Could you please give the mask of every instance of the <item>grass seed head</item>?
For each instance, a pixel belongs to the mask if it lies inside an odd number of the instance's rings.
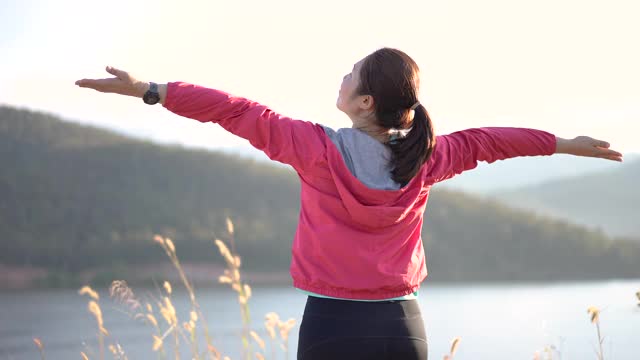
[[[41,352],[43,349],[43,345],[40,339],[38,338],[33,338],[33,340],[35,344]]]
[[[88,286],[84,286],[78,291],[79,295],[89,295],[92,299],[97,300],[99,300],[99,294],[90,287]]]
[[[135,311],[142,307],[140,303],[135,296],[132,289],[128,285],[126,281],[122,280],[114,280],[109,289],[110,297],[116,301],[124,305],[132,311]]]
[[[100,327],[104,326],[103,325],[103,321],[101,309],[97,303],[97,302],[93,301],[93,300],[88,303],[88,311],[95,316],[97,322]]]
[[[170,238],[166,238],[165,240],[165,244],[166,244],[168,250],[173,254],[177,253],[173,242]]]
[[[152,349],[154,352],[158,350],[163,344],[163,340],[159,337],[155,335],[153,335],[153,340],[154,340],[153,344]]]
[[[296,323],[296,319],[291,318],[285,322],[281,322],[278,324],[280,332],[280,335],[283,341],[287,341],[289,333]]]
[[[275,339],[276,334],[275,331],[275,327],[279,325],[280,320],[278,314],[274,312],[270,312],[265,315],[265,327],[267,330],[271,339]]]
[[[595,324],[597,324],[599,321],[599,315],[600,311],[597,307],[591,306],[587,309],[587,310],[589,314],[591,317],[591,322]]]
[[[250,331],[250,333],[251,337],[255,340],[259,347],[264,351],[265,349],[265,341],[254,331]]]
[[[168,297],[164,297],[164,302],[163,306],[161,303],[161,308],[160,310],[161,314],[165,320],[169,325],[176,325],[177,323],[177,319],[175,309],[172,304],[170,299]]]
[[[454,356],[456,352],[459,345],[460,339],[461,339],[460,337],[456,337],[453,341],[452,343],[450,352],[451,356]]]
[[[229,277],[225,275],[221,275],[218,280],[220,284],[230,284],[232,283],[232,279]]]
[[[230,235],[233,235],[234,233],[234,227],[232,222],[230,218],[228,216],[226,219],[227,230]]]
[[[232,265],[236,264],[233,257],[227,246],[221,240],[217,239],[216,238],[215,243],[218,247],[220,253],[228,264]]]
[[[157,321],[154,315],[152,314],[147,314],[146,317],[146,319],[155,327],[159,326],[158,325]]]
[[[164,281],[163,286],[167,294],[172,294],[172,289],[171,285],[168,281]]]
[[[192,332],[193,328],[192,323],[190,322],[184,322],[183,324],[183,328],[188,332]]]

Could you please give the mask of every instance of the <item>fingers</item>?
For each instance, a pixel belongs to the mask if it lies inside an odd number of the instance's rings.
[[[601,158],[606,159],[618,162],[623,162],[623,158],[621,157],[613,156],[609,156],[611,157],[603,157]]]
[[[594,148],[596,149],[596,153],[595,157],[600,158],[606,159],[619,162],[623,162],[623,154],[617,151],[610,149],[610,145],[608,142],[600,140],[592,139]]]
[[[88,79],[82,79],[76,81],[75,84],[76,85],[80,87],[89,88],[95,88],[97,81],[98,80]]]
[[[82,79],[75,82],[76,85],[83,88],[90,88],[102,92],[118,92],[122,88],[121,81],[115,78],[110,78],[108,79]]]
[[[125,71],[115,68],[111,66],[107,66],[106,69],[107,72],[121,79],[125,79],[128,75]]]
[[[618,152],[613,150],[600,148],[596,157],[621,162],[623,161],[623,156],[622,154]]]

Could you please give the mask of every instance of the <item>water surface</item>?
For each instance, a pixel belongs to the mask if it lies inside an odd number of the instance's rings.
[[[427,280],[422,287],[419,298],[429,339],[431,359],[442,359],[448,350],[452,339],[458,336],[462,338],[456,360],[475,359],[533,359],[533,353],[553,344],[560,352],[563,360],[580,359],[595,359],[596,330],[587,313],[588,306],[597,306],[602,310],[600,318],[606,359],[640,360],[640,307],[634,293],[640,290],[640,281],[513,285],[461,284],[452,285],[430,284]],[[87,310],[88,297],[79,296],[74,290],[49,290],[0,294],[0,359],[37,359],[39,355],[32,341],[33,336],[40,338],[44,344],[46,359],[79,359],[79,351],[96,354],[97,348],[95,319]],[[195,291],[216,345],[233,359],[240,359],[240,338],[241,324],[239,306],[231,289],[204,289]],[[152,351],[152,330],[149,326],[131,319],[108,296],[106,290],[100,290],[106,329],[112,334],[108,341],[121,343],[130,360],[157,358]],[[264,314],[275,310],[284,320],[293,317],[300,321],[306,297],[293,288],[256,288],[250,303],[254,327],[265,339]],[[188,319],[189,301],[185,293],[176,288],[173,296],[179,318],[183,321]],[[295,359],[298,325],[291,331],[289,359]],[[187,346],[183,345],[182,359],[189,359]],[[133,289],[140,295],[156,291]],[[277,350],[278,359],[286,358],[281,350]]]

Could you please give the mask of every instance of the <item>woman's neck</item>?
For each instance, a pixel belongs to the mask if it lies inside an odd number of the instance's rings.
[[[364,118],[352,118],[353,125],[352,128],[359,130],[363,132],[372,137],[380,142],[385,143],[389,140],[389,130],[379,126],[373,123],[372,119]]]
[[[386,129],[376,126],[357,126],[354,124],[352,128],[359,130],[365,133],[380,142],[384,143],[388,142],[389,138],[389,133],[388,129]]]

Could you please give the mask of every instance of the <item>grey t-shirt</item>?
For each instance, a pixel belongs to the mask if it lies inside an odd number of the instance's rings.
[[[325,133],[331,140],[342,155],[346,165],[354,176],[364,184],[370,188],[386,190],[396,190],[401,188],[401,185],[395,182],[391,177],[391,169],[390,165],[391,151],[389,147],[360,130],[352,128],[343,128],[336,130],[323,126]]]

